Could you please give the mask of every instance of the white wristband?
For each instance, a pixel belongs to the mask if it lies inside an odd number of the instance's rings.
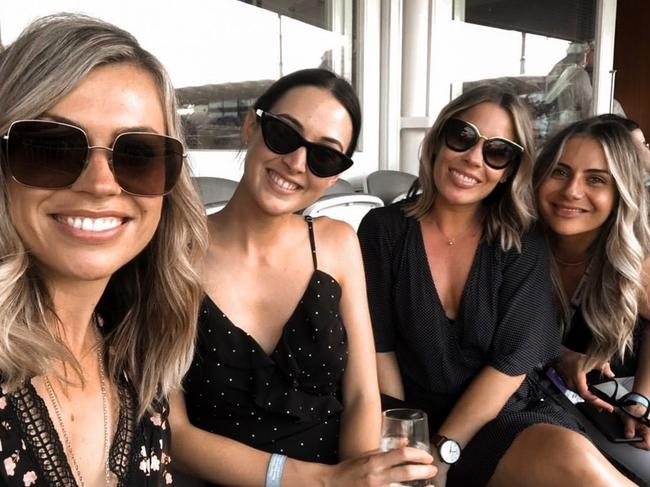
[[[265,483],[265,487],[281,487],[281,481],[286,460],[288,456],[275,453],[271,455],[267,468]]]

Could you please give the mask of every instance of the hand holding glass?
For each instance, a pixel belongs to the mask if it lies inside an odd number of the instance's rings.
[[[422,449],[429,452],[429,438],[428,421],[426,413],[420,410],[402,408],[404,409],[390,409],[383,412],[382,421],[381,450],[386,451],[406,446]],[[419,480],[400,483],[392,483],[390,487],[424,487],[431,483],[426,480]]]

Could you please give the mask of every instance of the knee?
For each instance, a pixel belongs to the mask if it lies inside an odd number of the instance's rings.
[[[582,435],[571,430],[558,426],[547,424],[538,424],[530,427],[519,434],[500,462],[495,473],[503,472],[513,476],[525,475],[531,485],[539,485],[538,480],[544,481],[542,485],[601,485],[604,473],[612,467],[591,442]]]
[[[590,440],[577,432],[557,426],[545,425],[547,428],[540,432],[532,431],[536,438],[533,438],[533,448],[536,440],[543,436],[544,440],[541,459],[547,458],[546,467],[555,469],[568,479],[575,480],[579,479],[583,480],[594,477],[598,479],[598,473],[600,469],[600,464],[604,458]]]

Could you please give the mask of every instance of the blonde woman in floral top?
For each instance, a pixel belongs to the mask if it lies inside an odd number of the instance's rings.
[[[192,357],[200,289],[192,269],[205,246],[203,213],[185,167],[173,89],[161,64],[129,34],[109,24],[88,17],[64,14],[35,20],[0,56],[0,133],[2,137],[0,197],[0,486],[154,486],[171,484],[167,396],[177,387]]]

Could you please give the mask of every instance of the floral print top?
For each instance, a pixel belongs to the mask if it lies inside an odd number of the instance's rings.
[[[10,393],[6,393],[0,385],[0,485],[10,487],[77,487],[62,444],[49,415],[44,401],[37,393],[30,382]],[[109,466],[116,478],[118,487],[147,487],[172,485],[173,481],[170,469],[170,432],[167,421],[168,409],[167,403],[156,405],[154,415],[147,415],[137,424],[135,420],[137,412],[136,393],[127,381],[123,380],[118,386],[120,408],[117,428],[110,450]]]

